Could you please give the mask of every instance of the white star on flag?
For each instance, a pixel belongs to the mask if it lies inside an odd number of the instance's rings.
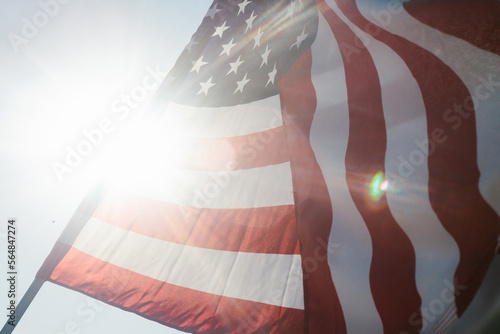
[[[234,37],[229,43],[222,45],[223,49],[219,56],[224,55],[222,54],[227,54],[229,57],[231,49],[237,44],[235,43],[233,43]]]
[[[246,73],[244,77],[241,81],[237,81],[237,88],[233,94],[234,94],[239,91],[242,92],[244,87],[250,80],[251,79],[247,79],[247,75]]]
[[[238,14],[237,15],[241,14],[239,13],[244,13],[246,7],[250,2],[251,4],[251,1],[245,0],[242,3],[238,4],[239,8]]]
[[[213,86],[216,84],[211,82],[213,77],[210,77],[210,79],[203,83],[204,82],[200,82],[201,88],[198,92],[197,95],[203,93],[206,95],[208,94],[208,90]]]
[[[236,75],[238,67],[244,62],[240,60],[241,58],[241,54],[236,61],[229,64],[231,68],[226,75],[231,74],[229,73],[234,72]]]
[[[206,17],[210,16],[212,20],[213,19],[214,19],[215,14],[216,14],[222,10],[217,8],[217,4],[215,4],[215,6],[209,9],[205,17]]]
[[[269,79],[267,83],[266,82],[266,86],[270,83],[274,84],[276,74],[277,74],[276,64],[274,64],[274,67],[272,71],[268,73]]]
[[[302,33],[298,36],[297,37],[297,41],[289,48],[291,49],[295,46],[297,46],[297,49],[299,49],[302,42],[307,38],[308,34],[305,33],[305,28],[303,28]]]
[[[300,11],[304,9],[304,6],[301,0],[291,0],[291,7],[288,13],[289,18],[293,18],[293,16],[296,11]]]
[[[221,39],[225,30],[229,29],[229,26],[226,26],[226,22],[228,21],[225,21],[221,26],[217,27],[212,37],[218,35]]]
[[[262,59],[263,59],[260,67],[259,67],[260,69],[263,65],[267,65],[269,54],[272,51],[269,49],[269,45],[266,45],[266,49],[264,53],[262,54],[261,55]]]
[[[193,67],[190,71],[190,72],[195,71],[199,74],[199,71],[201,67],[209,63],[207,62],[203,62],[203,56],[204,58],[203,54],[196,62],[193,62]]]
[[[245,31],[245,32],[252,29],[253,27],[253,22],[257,16],[254,15],[254,11],[253,10],[249,18],[245,21],[247,25],[247,27]]]
[[[254,39],[253,37],[255,43],[254,46],[253,50],[254,49],[259,46],[260,46],[260,40],[263,34],[263,32],[261,32],[260,26],[259,29],[257,33],[254,37]]]

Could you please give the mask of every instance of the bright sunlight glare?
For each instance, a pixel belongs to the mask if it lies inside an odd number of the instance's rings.
[[[182,146],[169,138],[163,138],[148,125],[138,121],[165,74],[174,64],[202,20],[210,4],[205,0],[171,2],[151,1],[45,1],[5,1],[0,24],[5,37],[0,46],[4,66],[0,83],[2,98],[0,149],[3,158],[2,169],[6,178],[1,182],[5,193],[2,210],[22,221],[25,247],[19,284],[19,297],[23,294],[83,198],[95,184],[100,184],[105,172],[115,182],[141,182],[140,178],[153,179],[160,169],[173,178],[180,179],[177,173],[162,168],[172,166],[168,156],[183,154]],[[94,333],[125,332],[172,333],[177,331],[110,306],[96,314],[96,321],[88,322],[73,311],[90,297],[46,283],[17,329],[18,333],[59,333],[65,325],[76,320],[82,332]],[[10,32],[19,35],[23,42],[14,46],[8,36]],[[42,25],[32,23],[50,10],[47,22]],[[56,321],[49,321],[53,309],[64,310]],[[135,100],[128,102],[131,95]]]
[[[141,120],[132,123],[121,132],[115,136],[112,141],[103,153],[103,156],[99,162],[105,171],[105,178],[113,183],[117,182],[122,186],[133,186],[141,183],[150,184],[154,184],[155,180],[159,180],[163,174],[175,173],[176,166],[175,162],[182,158],[186,153],[186,149],[176,141],[174,137],[163,131],[161,126],[151,121]]]

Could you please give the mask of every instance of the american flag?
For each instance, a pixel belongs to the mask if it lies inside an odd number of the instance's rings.
[[[127,172],[110,186],[99,187],[85,199],[39,272],[37,277],[75,290],[160,323],[192,333],[443,333],[462,315],[477,290],[499,244],[500,116],[500,64],[498,34],[483,31],[499,32],[499,1],[422,1],[402,2],[325,0],[216,0],[156,95],[158,113],[153,125],[142,134],[151,141],[131,158],[145,161],[141,170]]]

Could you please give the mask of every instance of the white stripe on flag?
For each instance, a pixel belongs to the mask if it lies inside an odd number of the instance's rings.
[[[196,207],[226,209],[264,207],[293,204],[293,190],[290,163],[286,163],[243,170],[212,172],[173,169],[152,178],[150,174],[135,178],[133,183],[127,186],[117,185],[121,189],[144,197],[174,204]]]
[[[290,308],[304,309],[303,298],[302,275],[300,255],[291,255],[233,252],[207,249],[187,246],[148,237],[107,224],[95,218],[91,218],[75,241],[73,247],[98,259],[151,278],[171,284],[212,294]]]
[[[247,104],[225,107],[195,107],[171,103],[169,105],[159,121],[161,126],[176,134],[189,137],[200,137],[204,138],[240,136],[258,132],[278,127],[282,125],[282,120],[279,96],[275,95],[262,100],[255,101]]]
[[[370,236],[364,221],[353,203],[346,181],[345,157],[349,130],[349,113],[347,103],[347,89],[345,83],[345,73],[339,48],[334,36],[324,18],[320,16],[317,37],[312,49],[313,64],[312,77],[317,96],[317,107],[311,129],[310,142],[327,184],[333,211],[333,219],[329,242],[328,261],[332,277],[343,311],[348,333],[383,333],[382,323],[371,294],[369,275],[372,256],[372,248]],[[364,321],[359,321],[362,313]],[[325,46],[330,50],[325,52]]]

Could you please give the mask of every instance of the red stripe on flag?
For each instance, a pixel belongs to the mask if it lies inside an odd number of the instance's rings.
[[[457,75],[433,54],[401,37],[392,34],[371,23],[363,17],[354,3],[343,5],[338,0],[339,5],[350,20],[370,34],[393,49],[405,62],[420,87],[426,110],[428,134],[430,138],[428,161],[429,177],[428,189],[432,208],[445,228],[456,241],[460,251],[460,261],[455,273],[455,286],[460,293],[456,300],[457,314],[461,316],[477,291],[489,265],[494,256],[500,232],[500,218],[483,198],[478,187],[480,174],[477,164],[477,143],[475,111],[471,105],[472,101],[469,91]],[[440,143],[432,139],[436,130],[440,132],[439,138],[447,138]],[[449,112],[454,113],[451,120]]]
[[[403,3],[404,7],[408,13],[421,22],[445,33],[462,39],[484,50],[500,55],[500,2],[497,0],[483,0],[479,1],[461,0],[421,0]]]
[[[368,51],[363,44],[349,28],[325,3],[321,2],[319,6],[339,44],[345,68],[349,111],[349,137],[345,161],[348,187],[354,202],[365,222],[371,236],[373,251],[370,273],[370,284],[375,304],[380,314],[385,333],[397,333],[409,327],[408,320],[411,314],[420,309],[421,301],[416,285],[415,274],[415,253],[410,240],[393,217],[388,206],[385,194],[377,200],[370,199],[370,182],[379,171],[385,171],[386,131],[382,103],[380,82],[375,65]],[[418,328],[413,328],[413,332],[418,332]]]
[[[298,254],[299,250],[295,220],[294,206],[282,206],[242,209],[221,209],[197,208],[166,203],[120,191],[114,191],[107,196],[93,215],[97,219],[124,229],[153,238],[185,245],[219,250],[261,253],[288,254]]]
[[[170,284],[147,277],[100,260],[72,248],[55,269],[50,277],[50,281],[83,293],[122,309],[132,312],[151,320],[185,331],[196,333],[301,333],[303,329],[303,315],[304,311],[216,295]]]
[[[288,161],[289,157],[284,131],[282,125],[275,128],[247,135],[223,138],[179,138],[178,144],[186,154],[182,156],[182,161],[178,162],[180,166],[188,169],[210,171],[235,170],[252,168],[279,164]]]
[[[319,257],[316,252],[327,244],[332,222],[332,209],[326,184],[309,142],[309,135],[314,113],[316,109],[316,95],[311,79],[312,56],[310,49],[283,75],[279,79],[279,84],[283,114],[283,120],[286,129],[291,155],[291,164],[293,179],[299,236],[304,274],[304,285],[306,320],[306,333],[346,333],[345,321],[338,296],[332,280],[330,270],[326,256]]]

